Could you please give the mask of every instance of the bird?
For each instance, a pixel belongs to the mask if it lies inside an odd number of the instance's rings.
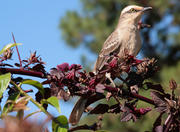
[[[151,7],[145,7],[134,5],[130,5],[126,7],[121,11],[118,23],[115,29],[109,36],[104,43],[102,48],[95,63],[94,69],[94,73],[97,74],[99,70],[101,70],[108,61],[109,61],[110,57],[107,57],[113,54],[117,54],[120,58],[124,56],[125,55],[125,51],[127,51],[129,55],[136,57],[140,50],[142,45],[141,43],[140,32],[138,27],[138,23],[140,22],[142,16],[147,10],[151,10],[153,8]],[[86,107],[87,98],[80,97],[80,98],[75,105],[70,115],[69,119],[69,123],[73,124],[71,125],[76,125],[79,121]]]

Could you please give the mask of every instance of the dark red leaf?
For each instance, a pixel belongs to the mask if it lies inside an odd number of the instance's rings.
[[[84,79],[88,78],[87,77],[86,73],[82,72],[78,72],[80,78]]]
[[[92,72],[89,72],[89,74],[92,78],[93,77],[96,75]]]
[[[88,97],[88,100],[86,104],[86,107],[95,102],[104,98],[105,98],[105,95],[100,93],[95,93],[97,94],[94,94]]]
[[[15,66],[20,67],[20,64],[18,63],[14,63]]]
[[[35,95],[35,97],[36,101],[40,103],[42,99],[47,99],[51,96],[51,89],[47,88],[44,88],[44,92],[45,91],[43,96],[39,90]],[[43,106],[46,110],[48,106],[47,104],[43,104]],[[43,98],[43,97],[44,97],[45,98]]]
[[[27,63],[29,61],[27,60],[22,60],[22,61]]]
[[[67,72],[70,68],[69,69],[69,64],[67,63],[62,63],[64,64],[57,65],[57,69],[63,72]]]
[[[69,72],[66,76],[67,80],[68,79],[74,80],[75,78],[75,70],[73,70]]]
[[[91,87],[92,87],[96,85],[96,79],[92,78],[91,80],[90,78],[89,85]]]
[[[71,71],[73,69],[78,70],[82,69],[82,66],[78,64],[72,64],[69,68]]]
[[[153,125],[153,132],[163,132],[163,126],[161,124],[162,119],[160,118],[162,118],[162,114],[160,114],[157,118]]]
[[[45,68],[44,70],[45,67],[41,64],[36,64],[36,65],[31,68],[35,71],[44,72],[45,72]]]
[[[58,79],[60,79],[64,77],[64,73],[63,75],[62,71],[59,71],[55,68],[51,68],[50,72],[51,76],[56,77]],[[54,78],[53,77],[53,79],[54,79]]]
[[[104,93],[104,91],[106,87],[102,84],[97,84],[95,88],[96,90],[96,92],[100,93]]]
[[[134,115],[132,110],[126,106],[126,103],[125,106],[121,107],[122,112],[123,112],[121,117],[121,121],[125,121],[126,122],[132,119],[134,121],[136,121],[137,117]]]
[[[167,111],[167,105],[165,99],[164,101],[164,96],[158,92],[154,91],[151,91],[151,94],[150,94],[152,98],[152,99],[154,102],[156,106],[158,111],[160,112],[164,112]]]
[[[150,82],[147,82],[145,83],[148,88],[148,89],[152,89],[158,91],[162,93],[164,93],[164,90],[162,86],[160,85],[162,84],[154,84]]]
[[[143,115],[152,110],[151,108],[141,108],[139,109],[135,108],[134,110],[136,114]]]
[[[108,112],[109,106],[110,105],[104,104],[99,104],[92,110],[91,110],[89,114],[104,114],[104,113]]]
[[[109,64],[110,67],[112,68],[117,67],[117,58],[115,56],[113,59]]]
[[[120,104],[116,104],[111,106],[110,107],[108,112],[111,113],[115,113],[116,114],[121,112],[121,108]]]

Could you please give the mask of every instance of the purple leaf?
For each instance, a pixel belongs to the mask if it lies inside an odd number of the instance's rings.
[[[108,112],[109,106],[110,105],[104,104],[98,104],[91,112],[90,110],[90,114],[103,114],[107,112]]]
[[[162,119],[162,114],[160,114],[156,120],[153,125],[153,132],[163,132],[163,126],[161,124],[162,120],[161,117]]]
[[[79,64],[72,64],[69,68],[71,71],[73,69],[78,70],[82,69],[82,66]]]
[[[62,63],[64,64],[57,65],[57,69],[63,72],[67,72],[69,69],[69,64],[67,63]]]
[[[148,112],[152,110],[152,109],[148,107],[149,108],[145,108],[135,109],[137,108],[134,109],[137,114],[144,115]]]
[[[167,111],[167,105],[165,99],[164,101],[164,96],[158,92],[152,91],[151,92],[150,97],[151,95],[152,99],[154,102],[156,106],[158,111],[160,112],[164,112]]]
[[[116,114],[121,112],[121,108],[120,104],[116,104],[111,106],[110,105],[109,112],[110,113],[115,113]]]
[[[150,82],[147,82],[145,83],[148,88],[148,89],[152,89],[158,91],[162,93],[164,93],[164,90],[162,86],[160,85],[162,84],[154,84]]]
[[[107,88],[102,84],[97,84],[95,88],[96,90],[96,92],[100,93],[104,93],[104,89]]]
[[[68,79],[74,80],[75,78],[75,73],[74,69],[68,73],[66,77]]]
[[[109,64],[110,67],[112,68],[117,67],[117,58],[114,57],[113,59]]]

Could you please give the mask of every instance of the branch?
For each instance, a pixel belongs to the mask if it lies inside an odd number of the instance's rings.
[[[26,75],[36,77],[42,78],[46,78],[46,75],[44,73],[40,72],[27,70],[21,69],[7,68],[0,68],[0,72],[2,73],[6,73],[10,72],[12,74]]]
[[[155,105],[154,101],[151,99],[145,97],[141,95],[135,93],[131,93],[130,96],[132,97],[140,100],[150,104]],[[110,86],[106,86],[105,90],[107,90],[109,92],[118,92],[118,88],[114,88]]]
[[[140,95],[135,93],[131,93],[131,96],[134,98],[136,98],[150,104],[155,105],[154,101],[153,100]]]

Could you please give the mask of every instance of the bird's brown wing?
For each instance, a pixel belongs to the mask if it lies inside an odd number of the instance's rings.
[[[103,47],[99,54],[98,59],[96,61],[94,69],[94,71],[96,74],[98,70],[102,69],[104,65],[109,59],[109,55],[113,54],[111,53],[116,53],[116,52],[118,53],[121,46],[121,41],[119,39],[118,34],[117,32],[113,32],[107,39],[104,43]]]

